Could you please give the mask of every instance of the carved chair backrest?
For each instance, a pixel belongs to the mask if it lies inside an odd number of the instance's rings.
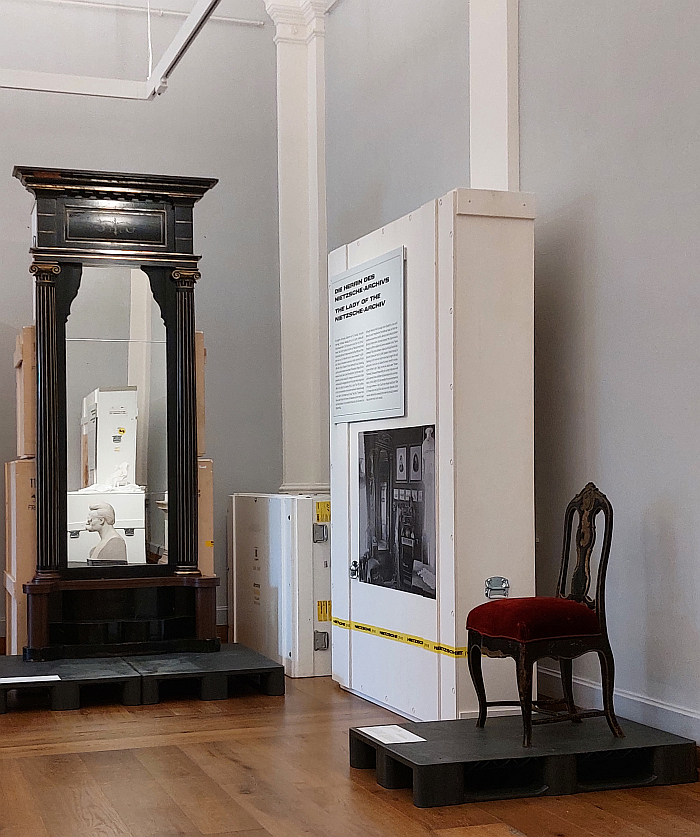
[[[575,496],[567,506],[564,523],[564,541],[561,567],[556,596],[574,600],[585,604],[597,613],[602,631],[605,632],[605,580],[611,544],[613,524],[613,510],[608,498],[592,483],[588,483],[579,494]],[[595,599],[589,596],[591,581],[591,561],[596,541],[596,518],[602,512],[603,516],[604,532],[596,582]],[[578,513],[578,524],[575,535],[576,555],[576,564],[571,574],[571,582],[567,594],[567,582],[575,513]]]

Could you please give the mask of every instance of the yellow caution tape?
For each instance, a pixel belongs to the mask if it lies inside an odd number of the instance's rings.
[[[331,622],[337,627],[375,636],[410,645],[420,647],[432,652],[446,655],[452,658],[467,658],[467,647],[454,647],[423,638],[353,621],[345,620],[333,616]]]

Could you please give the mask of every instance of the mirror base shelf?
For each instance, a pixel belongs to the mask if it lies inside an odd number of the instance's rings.
[[[173,574],[159,577],[46,579],[35,579],[23,587],[28,599],[28,644],[24,651],[24,660],[41,661],[70,657],[98,657],[134,654],[173,653],[183,651],[219,651],[221,641],[216,637],[215,614],[215,593],[220,579],[210,576],[177,576]]]

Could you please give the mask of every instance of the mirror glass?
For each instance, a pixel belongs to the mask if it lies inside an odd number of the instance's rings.
[[[117,265],[103,268],[84,267],[79,291],[73,303],[66,327],[66,405],[68,509],[68,567],[98,567],[167,562],[167,486],[166,337],[164,324],[150,289],[148,277],[141,270]]]

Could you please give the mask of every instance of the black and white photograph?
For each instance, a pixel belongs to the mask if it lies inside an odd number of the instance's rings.
[[[404,482],[408,480],[406,459],[407,451],[407,447],[401,447],[396,450],[396,482]]]
[[[359,433],[359,581],[432,598],[436,596],[435,509],[435,425],[421,426]],[[396,487],[396,483],[408,483],[411,487]]]
[[[421,446],[411,446],[410,451],[410,481],[413,482],[420,481],[422,477],[422,450]]]

